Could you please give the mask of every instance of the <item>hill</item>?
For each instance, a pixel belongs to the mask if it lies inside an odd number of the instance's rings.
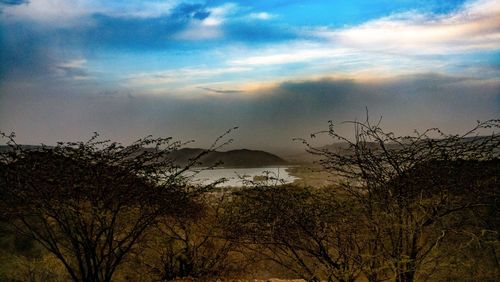
[[[292,155],[287,156],[286,159],[293,163],[306,164],[310,164],[319,161],[322,157],[322,156],[309,153],[306,148],[302,152],[298,152]],[[347,142],[337,142],[319,147],[314,147],[315,149],[327,152],[333,152],[339,154],[352,154],[352,150]],[[374,142],[367,142],[366,147],[372,150],[375,150],[380,148],[379,144]],[[400,148],[399,144],[391,143],[385,143],[386,149],[393,150]]]
[[[259,167],[281,165],[286,165],[288,162],[273,154],[263,151],[257,150],[239,149],[237,150],[232,150],[224,152],[214,151],[209,153],[201,158],[198,166],[212,166],[219,163],[221,167]],[[168,158],[174,160],[176,164],[181,165],[187,164],[189,160],[200,154],[204,150],[197,148],[182,148],[169,154]]]
[[[259,150],[237,149],[239,150],[232,150],[224,152],[216,151],[211,152],[201,158],[199,162],[195,166],[211,166],[218,164],[222,167],[257,167],[288,165],[288,162],[281,158],[273,154]],[[182,148],[168,154],[167,158],[171,159],[178,165],[182,166],[187,164],[191,160],[205,150],[197,148]],[[29,150],[35,150],[41,146],[33,145],[22,145],[23,148]],[[0,145],[0,153],[5,152],[10,150],[10,147],[4,145]]]

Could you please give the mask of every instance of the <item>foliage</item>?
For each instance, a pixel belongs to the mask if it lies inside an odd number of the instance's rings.
[[[4,135],[10,142],[10,149],[0,152],[0,206],[2,222],[14,227],[16,233],[23,236],[14,249],[7,247],[13,239],[7,228],[1,230],[0,241],[4,249],[25,255],[1,255],[0,260],[8,259],[8,265],[18,265],[15,271],[0,270],[0,274],[13,280],[56,280],[70,277],[73,281],[154,280],[197,279],[203,281],[229,278],[242,272],[248,263],[261,259],[287,270],[291,277],[300,277],[308,281],[357,281],[474,280],[495,281],[500,279],[500,216],[499,211],[500,135],[494,131],[500,129],[500,119],[481,122],[464,135],[448,135],[435,128],[406,137],[385,131],[368,120],[361,122],[350,122],[354,127],[353,139],[339,134],[336,125],[330,123],[329,130],[317,133],[328,135],[342,146],[317,148],[302,140],[311,154],[321,157],[320,165],[331,175],[332,185],[324,187],[299,187],[283,184],[276,176],[269,173],[253,179],[241,179],[247,186],[225,194],[215,193],[212,188],[222,180],[206,187],[192,186],[186,173],[210,150],[202,151],[182,167],[176,166],[171,154],[186,144],[166,138],[154,139],[148,137],[128,146],[92,138],[89,142],[61,143],[54,147],[28,147],[15,144],[13,136]],[[65,269],[66,274],[43,267],[45,263]],[[53,255],[37,252],[34,241]],[[140,272],[135,277],[132,268]],[[217,148],[218,138],[211,150]]]
[[[474,257],[495,270],[481,273],[489,280],[499,276],[498,251],[499,233],[498,194],[500,167],[500,135],[494,132],[490,135],[480,135],[500,128],[500,120],[492,120],[480,123],[464,135],[447,135],[435,128],[411,136],[397,136],[383,131],[378,124],[372,125],[368,119],[364,122],[352,122],[355,132],[353,140],[338,134],[332,122],[328,131],[316,134],[326,134],[343,144],[340,149],[316,148],[304,140],[309,152],[321,157],[320,164],[333,175],[334,186],[321,189],[258,185],[234,194],[234,199],[228,209],[226,226],[230,237],[252,251],[286,268],[308,281],[352,281],[365,278],[370,281],[413,281],[417,279],[438,279],[453,262],[465,250],[471,250],[471,241],[492,255]]]
[[[147,249],[151,251],[150,259],[142,259],[148,263],[149,272],[162,281],[190,278],[194,279],[215,280],[241,275],[245,266],[245,262],[239,259],[239,253],[236,244],[224,237],[221,219],[224,213],[223,205],[228,201],[224,194],[207,194],[197,198],[196,202],[200,207],[200,214],[195,217],[185,215],[164,217],[158,222],[154,231],[147,243]]]
[[[236,193],[227,213],[225,225],[228,229],[228,236],[269,261],[288,269],[296,275],[308,281],[353,281],[361,273],[361,254],[357,238],[360,234],[352,223],[357,213],[348,202],[336,199],[328,189],[315,190],[290,186],[272,186],[270,187],[256,187]]]
[[[168,138],[147,138],[139,140],[129,146],[123,146],[117,143],[97,140],[97,135],[87,142],[61,143],[54,147],[44,146],[29,148],[16,144],[13,135],[3,135],[8,138],[10,149],[3,152],[0,156],[0,186],[2,217],[27,236],[35,240],[60,260],[74,281],[110,281],[117,268],[149,228],[153,225],[160,216],[174,215],[192,208],[191,198],[211,187],[190,187],[184,174],[196,162],[198,158],[210,150],[203,151],[186,166],[178,168],[167,155],[185,144]]]
[[[500,120],[491,120],[478,123],[474,128],[462,135],[448,135],[435,128],[410,136],[397,136],[383,131],[378,124],[372,125],[368,119],[364,122],[351,122],[355,130],[354,141],[337,133],[335,125],[331,123],[328,131],[324,132],[334,139],[348,144],[348,150],[331,150],[314,148],[305,142],[310,152],[322,157],[320,164],[338,178],[343,179],[339,184],[339,189],[351,198],[361,210],[361,221],[368,231],[363,241],[367,242],[369,258],[364,264],[364,271],[369,280],[374,281],[392,278],[398,281],[413,281],[419,271],[426,264],[433,263],[431,255],[451,233],[456,233],[460,228],[453,230],[452,218],[460,215],[470,218],[471,214],[494,213],[493,217],[498,216],[497,206],[500,169],[500,134],[493,132],[500,127]],[[489,231],[498,234],[498,225],[490,226]],[[492,131],[491,135],[479,135]]]

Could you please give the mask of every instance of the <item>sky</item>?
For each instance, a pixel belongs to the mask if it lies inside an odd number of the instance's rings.
[[[477,121],[500,117],[500,0],[307,0],[226,1],[142,0],[0,0],[0,131],[16,133],[18,142],[35,144],[88,139],[94,131],[113,140],[127,143],[150,134],[184,140],[197,140],[196,146],[206,146],[227,129],[238,126],[238,130],[230,136],[236,140],[232,146],[279,151],[302,146],[293,140],[327,128],[329,121],[364,120],[368,108],[370,117],[377,121],[381,116],[383,128],[403,135],[430,127],[439,127],[448,132],[457,133],[472,127]]]

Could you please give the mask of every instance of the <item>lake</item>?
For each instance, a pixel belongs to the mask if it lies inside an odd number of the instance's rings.
[[[263,167],[261,168],[219,168],[199,171],[193,178],[197,183],[208,184],[222,178],[228,179],[227,181],[217,186],[220,187],[235,187],[248,186],[248,183],[244,183],[246,180],[260,182],[258,181],[263,181],[268,177],[267,179],[280,179],[284,183],[290,183],[297,179],[297,178],[291,175],[287,171],[288,167]],[[270,180],[269,184],[282,184],[274,180]]]

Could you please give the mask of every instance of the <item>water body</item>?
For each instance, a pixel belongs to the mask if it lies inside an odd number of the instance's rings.
[[[252,185],[247,181],[262,182],[267,181],[267,184],[279,184],[290,183],[297,179],[297,178],[291,175],[287,171],[288,167],[264,167],[260,168],[221,168],[206,170],[202,170],[198,172],[193,176],[193,180],[198,183],[207,184],[212,183],[223,178],[227,180],[223,183],[218,185],[218,187],[239,187]]]

